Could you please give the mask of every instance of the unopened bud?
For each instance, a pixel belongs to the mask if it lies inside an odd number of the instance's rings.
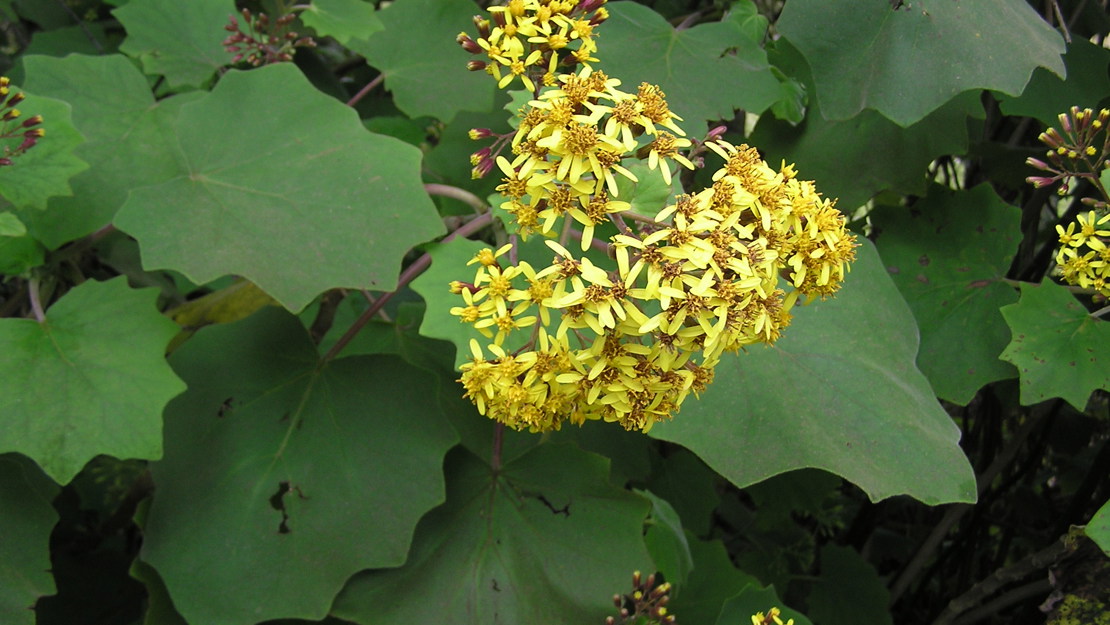
[[[37,128],[28,131],[24,133],[24,137],[31,137],[40,138],[45,136],[45,130],[41,128]]]
[[[13,120],[17,118],[21,115],[21,110],[13,108],[5,113],[2,118],[5,121],[9,121]]]
[[[609,17],[609,11],[603,7],[598,9],[591,18],[589,22],[591,25],[596,26],[606,21]]]
[[[467,62],[467,69],[470,71],[481,71],[486,69],[487,63],[483,61],[473,60]]]
[[[1072,132],[1071,118],[1068,114],[1062,113],[1058,116],[1062,130],[1066,133]]]
[[[24,93],[19,92],[12,95],[8,100],[4,106],[10,107],[15,105],[23,101],[26,97]]]
[[[37,125],[43,122],[43,119],[41,115],[35,115],[22,122],[21,126],[25,128],[29,128],[33,126]]]
[[[720,138],[727,130],[727,126],[723,125],[720,125],[713,128],[708,132],[706,136],[705,141],[714,141]]]
[[[468,131],[468,135],[471,140],[479,140],[493,135],[493,133],[490,129],[486,128],[473,128]]]

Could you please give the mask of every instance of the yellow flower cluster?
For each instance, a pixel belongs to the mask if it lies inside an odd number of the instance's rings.
[[[578,73],[561,75],[558,87],[547,90],[522,111],[520,125],[512,140],[513,160],[498,156],[496,161],[505,177],[497,190],[508,199],[500,207],[512,214],[524,238],[536,231],[549,235],[566,215],[582,227],[581,250],[588,250],[596,226],[611,221],[609,216],[629,209],[630,204],[612,199],[619,195],[616,174],[637,183],[637,177],[620,163],[636,153],[640,135],[654,138],[642,149],[648,153],[649,167],[658,170],[667,184],[671,183],[670,160],[689,168],[694,165],[677,151],[691,145],[675,122],[681,119],[670,111],[662,91],[656,86],[643,83],[634,94],[619,90],[620,81],[587,67]]]
[[[1076,221],[1069,224],[1066,229],[1057,225],[1060,246],[1055,259],[1060,273],[1065,282],[1092,290],[1106,297],[1110,297],[1110,251],[1104,239],[1110,236],[1110,228],[1104,227],[1110,224],[1110,212],[1099,219],[1094,211],[1090,211],[1085,215],[1079,215]]]
[[[606,0],[509,0],[507,5],[490,7],[491,20],[476,18],[475,22],[479,32],[476,41],[464,32],[459,34],[456,41],[472,54],[484,54],[490,61],[473,61],[467,66],[473,70],[484,70],[497,80],[499,88],[505,88],[518,80],[528,91],[535,91],[536,86],[532,79],[542,74],[542,85],[555,85],[558,66],[561,60],[572,64],[598,61],[592,56],[597,50],[593,29],[609,16],[602,6]]]
[[[696,147],[686,137],[660,88],[643,82],[634,93],[619,90],[620,82],[586,65],[581,71],[555,76],[520,112],[518,130],[501,136],[482,128],[474,131],[475,138],[498,136],[494,146],[476,154],[476,172],[489,171],[495,164],[504,176],[497,190],[520,238],[539,232],[555,255],[549,265],[537,267],[515,260],[514,243],[480,251],[469,264],[478,265],[472,282],[451,283],[463,303],[449,311],[486,337],[485,343],[471,340],[471,361],[461,367],[465,393],[484,415],[517,429],[547,431],[589,420],[615,422],[627,429],[644,431],[676,414],[690,393],[700,394],[712,380],[722,353],[757,343],[774,343],[789,323],[794,302],[835,294],[854,255],[855,241],[834,203],[818,195],[812,182],[799,180],[790,165],[774,171],[753,148],[722,142],[714,134],[696,150],[710,149],[725,160],[709,187],[693,195],[680,195],[653,219],[629,213],[630,204],[619,198],[618,176],[639,182],[623,162],[641,158],[671,186],[674,164],[693,170],[694,162],[680,151]],[[549,33],[564,9],[598,7],[597,1],[513,0],[506,6],[490,8],[499,27],[474,45],[514,50],[508,57],[528,60],[517,37],[534,37],[532,28]],[[592,247],[607,249],[612,263],[604,267],[563,247],[571,235],[579,237],[583,253]],[[614,224],[619,232],[606,242],[594,238],[602,224]],[[592,40],[580,35],[580,50],[593,50]],[[783,277],[793,286],[789,293],[778,287]],[[635,219],[638,229],[627,226],[624,216]],[[511,145],[512,159],[498,154]]]
[[[854,238],[844,229],[845,218],[815,192],[812,183],[798,180],[790,167],[774,172],[751,148],[718,141],[711,148],[727,158],[712,187],[692,196],[682,195],[656,217],[656,228],[638,235],[630,229],[611,238],[617,271],[605,271],[586,258],[578,258],[554,240],[546,243],[557,253],[552,263],[538,271],[525,261],[503,268],[497,260],[513,246],[484,251],[472,259],[479,267],[473,283],[454,285],[466,304],[450,311],[491,339],[489,360],[476,340],[472,346],[473,361],[463,366],[462,384],[481,412],[510,426],[538,431],[558,429],[564,421],[580,424],[588,418],[616,422],[627,429],[646,430],[677,412],[690,392],[699,393],[708,385],[722,353],[756,343],[774,343],[791,319],[789,311],[798,295],[815,296],[835,293],[854,254]],[[509,354],[502,347],[510,333],[531,332],[525,349]],[[787,275],[795,289],[788,295],[777,286],[780,275]],[[541,179],[550,176],[533,169]]]

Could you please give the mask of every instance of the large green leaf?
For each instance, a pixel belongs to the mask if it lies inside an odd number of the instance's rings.
[[[277,308],[266,308],[243,321],[205,328],[172,355],[172,362],[191,388],[166,409],[166,457],[151,469],[158,489],[146,523],[142,559],[157,569],[178,611],[191,623],[249,624],[278,617],[323,618],[334,596],[352,574],[363,568],[398,566],[404,562],[417,520],[429,509],[444,500],[442,458],[458,438],[438,409],[434,394],[424,392],[435,380],[393,356],[358,356],[320,365],[314,345],[296,318]]]
[[[26,112],[18,119],[7,123],[13,126],[12,133],[21,130],[17,125],[35,115],[41,115],[44,121],[39,127],[47,133],[33,147],[13,159],[14,165],[0,167],[0,197],[16,209],[46,209],[49,198],[74,195],[70,183],[70,179],[90,166],[76,154],[76,149],[86,140],[73,126],[70,104],[53,98],[25,93],[26,97],[19,105],[19,110]],[[13,150],[19,147],[24,138],[5,139],[4,146]]]
[[[611,596],[622,591],[632,570],[648,570],[641,533],[649,502],[608,483],[608,460],[568,445],[546,444],[505,465],[497,474],[486,464],[462,449],[448,458],[448,502],[421,520],[409,561],[400,569],[363,572],[353,578],[336,601],[332,615],[366,625],[512,623],[579,624],[601,622],[612,610]]]
[[[0,452],[17,451],[35,459],[53,479],[64,485],[95,455],[106,454],[122,458],[158,459],[162,452],[162,410],[168,401],[185,389],[162,356],[166,345],[179,328],[154,309],[155,289],[131,290],[122,276],[106,282],[87,281],[66,294],[49,309],[42,324],[30,319],[0,319],[0,379],[0,410],[7,424],[0,432]]]
[[[652,511],[647,521],[647,528],[644,534],[644,541],[657,571],[663,574],[665,579],[673,584],[680,585],[685,583],[693,566],[693,558],[688,540],[683,528],[680,517],[670,503],[649,491],[637,490],[636,492],[650,500],[652,504]]]
[[[63,58],[36,56],[23,57],[29,89],[70,102],[74,108],[74,123],[87,140],[75,152],[92,166],[71,180],[74,196],[51,199],[47,212],[27,214],[32,232],[50,248],[55,248],[110,223],[116,212],[123,204],[130,189],[172,177],[178,169],[174,137],[170,129],[180,105],[196,96],[178,96],[155,103],[145,78],[126,57],[120,55],[98,56],[70,55]]]
[[[397,107],[413,118],[428,115],[449,123],[459,111],[487,111],[492,108],[496,82],[484,72],[468,72],[465,64],[474,57],[462,49],[455,41],[457,33],[473,27],[472,17],[480,11],[470,0],[397,0],[377,14],[386,28],[365,41],[353,40],[350,44],[351,49],[365,56],[369,63],[385,74],[385,85],[392,93]]]
[[[222,43],[228,34],[224,28],[236,11],[234,0],[191,0],[185,3],[174,0],[144,0],[131,2],[112,11],[128,33],[119,50],[140,60],[147,74],[164,75],[170,88],[201,86],[211,78],[216,70],[228,64],[230,57]]]
[[[374,135],[363,128],[353,110],[315,90],[293,64],[277,64],[246,72],[230,71],[209,95],[182,107],[176,124],[182,160],[174,178],[133,191],[115,219],[116,226],[139,239],[146,268],[173,268],[202,284],[225,274],[239,274],[251,280],[293,311],[300,310],[319,293],[334,287],[369,288],[386,291],[395,289],[402,256],[411,246],[441,234],[444,229],[419,179],[420,151],[393,138]],[[242,103],[261,100],[269,103],[265,116]]]
[[[1000,109],[1004,114],[1035,117],[1047,126],[1058,125],[1058,115],[1067,111],[1073,106],[1097,108],[1110,91],[1110,78],[1106,69],[1110,61],[1110,51],[1081,38],[1075,38],[1069,45],[1064,58],[1067,69],[1066,81],[1044,69],[1037,69],[1025,90],[1019,97],[1000,96]]]
[[[1110,352],[1110,323],[1091,316],[1067,289],[1050,281],[1039,284],[1022,283],[1020,302],[1002,308],[1001,312],[1012,331],[1012,340],[1000,357],[1016,366],[1020,374],[1021,404],[1030,405],[1054,397],[1061,397],[1079,410],[1084,410],[1092,392],[1097,389],[1110,390],[1110,367],[1104,359]]]
[[[4,615],[4,622],[11,625],[32,625],[35,621],[34,605],[38,598],[56,592],[51,573],[49,538],[58,518],[51,501],[57,489],[32,463],[17,455],[1,455],[0,460],[0,536],[4,536],[0,543],[0,615]]]
[[[704,120],[732,119],[737,108],[754,113],[761,113],[779,98],[779,83],[772,73],[759,39],[751,38],[750,28],[735,20],[703,24],[679,31],[652,9],[633,2],[615,2],[607,5],[611,17],[599,28],[598,51],[599,67],[612,77],[620,79],[624,89],[634,91],[641,82],[656,84],[665,92],[670,109],[685,120],[684,128],[695,135],[704,132]]]
[[[965,90],[989,89],[1013,95],[1021,94],[1035,67],[1045,67],[1062,76],[1064,43],[1060,35],[1039,16],[1025,0],[999,0],[995,2],[954,2],[950,0],[913,0],[894,8],[888,0],[869,0],[847,3],[830,3],[823,0],[793,0],[786,5],[777,24],[780,33],[802,52],[813,70],[817,98],[827,119],[850,119],[866,108],[874,109],[901,126],[911,126]]]
[[[778,164],[782,159],[797,164],[801,177],[817,181],[818,189],[828,197],[839,198],[839,206],[849,211],[861,205],[880,191],[891,190],[903,193],[923,194],[926,187],[926,168],[937,156],[964,153],[968,148],[967,117],[983,115],[977,94],[968,93],[946,104],[909,128],[902,128],[874,111],[867,110],[848,120],[831,122],[823,117],[821,107],[811,99],[809,113],[801,124],[795,125],[766,116],[762,117],[749,142],[766,152],[768,162]],[[799,52],[781,39],[776,45],[776,64],[785,68],[812,92],[809,70]]]
[[[774,347],[756,347],[722,361],[717,368],[715,381],[698,400],[691,398],[673,421],[657,424],[650,435],[682,444],[702,458],[712,468],[741,488],[795,468],[816,467],[840,475],[859,485],[873,501],[903,493],[930,504],[975,500],[975,481],[970,465],[958,446],[959,430],[937,402],[927,380],[914,365],[918,347],[917,330],[912,314],[886,274],[872,245],[864,240],[853,268],[837,297],[797,311],[794,321]]]
[[[871,215],[884,265],[910,306],[921,330],[921,346],[917,360],[918,366],[929,379],[938,397],[966,406],[983,384],[1017,375],[1013,368],[997,358],[1009,341],[1010,332],[998,309],[1017,300],[1017,292],[1003,281],[1020,239],[1020,211],[1002,201],[987,184],[968,191],[954,191],[932,184],[926,197],[911,208],[883,206]]]
[[[300,19],[308,26],[314,29],[318,35],[332,37],[344,45],[350,45],[353,40],[366,40],[373,34],[385,28],[374,11],[374,5],[363,0],[313,0],[304,11],[300,13]]]

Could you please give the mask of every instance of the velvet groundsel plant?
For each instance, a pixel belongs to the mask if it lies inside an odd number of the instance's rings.
[[[696,397],[711,383],[722,354],[760,343],[773,344],[790,323],[792,306],[835,294],[853,258],[856,244],[833,200],[820,196],[813,182],[799,179],[792,165],[771,168],[753,146],[732,144],[720,138],[725,128],[713,129],[702,141],[689,140],[659,86],[641,82],[634,91],[621,90],[621,81],[591,67],[597,48],[593,29],[606,15],[599,2],[533,2],[514,0],[504,7],[492,7],[490,19],[478,17],[479,38],[460,33],[457,40],[466,50],[489,57],[469,67],[488,71],[502,89],[520,84],[532,98],[518,112],[515,131],[499,134],[489,129],[474,129],[470,137],[494,141],[471,157],[476,177],[498,170],[507,230],[500,246],[482,250],[468,263],[476,267],[470,281],[454,281],[450,289],[462,299],[451,313],[480,332],[485,341],[471,340],[471,360],[461,367],[465,395],[488,417],[513,428],[541,432],[597,419],[642,432],[677,413],[692,392]],[[622,196],[620,180],[641,183],[628,166],[638,160],[670,187],[680,182],[673,170],[692,170],[708,156],[723,159],[709,187],[690,193],[678,191],[656,215],[636,213]],[[518,259],[517,243],[536,235],[544,237],[553,259],[543,267]],[[509,337],[526,336],[521,348],[506,349]],[[560,65],[581,65],[578,70],[554,74]],[[585,254],[592,248],[604,253],[592,259]]]

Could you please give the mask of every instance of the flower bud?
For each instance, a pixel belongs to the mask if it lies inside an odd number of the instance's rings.
[[[487,63],[483,61],[472,60],[467,62],[467,69],[470,71],[481,71],[486,69]]]
[[[488,137],[493,136],[492,130],[485,128],[473,128],[468,131],[468,135],[471,140],[479,140]]]
[[[35,115],[22,122],[21,126],[24,128],[29,128],[33,126],[37,125],[43,122],[43,119],[41,115]]]

